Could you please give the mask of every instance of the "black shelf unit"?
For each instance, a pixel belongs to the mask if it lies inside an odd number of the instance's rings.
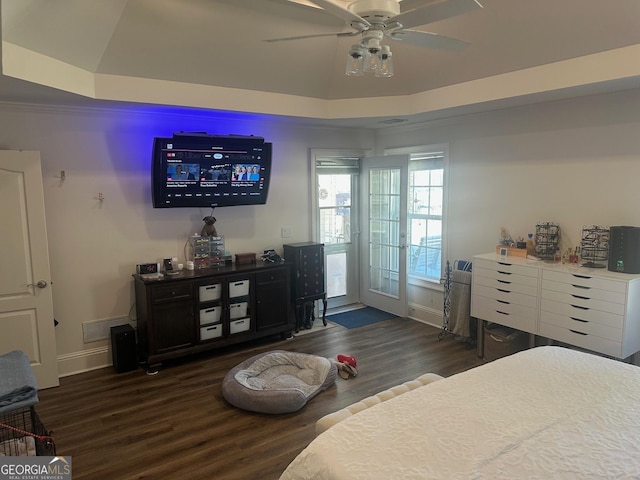
[[[295,332],[299,331],[302,325],[310,329],[314,319],[315,300],[322,300],[323,304],[322,320],[323,325],[327,325],[326,319],[327,301],[324,273],[324,244],[313,242],[302,242],[283,245],[284,260],[292,265],[290,270],[291,274],[292,301],[295,313]]]

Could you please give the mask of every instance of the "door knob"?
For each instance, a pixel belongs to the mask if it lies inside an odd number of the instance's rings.
[[[35,285],[33,284],[29,284],[26,286],[35,286],[42,289],[42,288],[46,288],[47,284],[48,285],[46,281],[43,280],[39,280]]]

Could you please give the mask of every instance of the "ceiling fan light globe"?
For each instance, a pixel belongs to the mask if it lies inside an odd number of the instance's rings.
[[[350,51],[347,56],[347,60],[346,65],[345,74],[349,76],[362,76],[364,73],[364,57],[363,53]]]
[[[393,66],[393,60],[391,51],[389,46],[383,45],[381,51],[379,55],[380,59],[379,68],[375,72],[375,77],[390,77],[394,75]]]
[[[380,66],[380,56],[378,52],[371,53],[371,49],[365,53],[364,58],[364,72],[374,72],[378,70]]]

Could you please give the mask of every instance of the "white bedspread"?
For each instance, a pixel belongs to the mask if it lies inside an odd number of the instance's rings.
[[[334,426],[319,436],[293,461],[282,475],[280,480],[465,479],[563,479],[640,478],[640,367],[559,347],[536,347],[416,389],[363,411]]]

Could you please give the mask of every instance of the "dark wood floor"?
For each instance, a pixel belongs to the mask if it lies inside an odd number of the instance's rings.
[[[314,426],[317,419],[368,396],[428,372],[448,376],[483,363],[471,348],[449,336],[438,342],[439,329],[407,319],[394,319],[350,330],[338,326],[286,340],[274,338],[166,364],[155,377],[146,375],[144,370],[118,374],[108,368],[63,378],[60,386],[39,392],[40,402],[36,409],[46,428],[52,431],[58,455],[72,456],[73,480],[150,479],[187,478],[193,480],[255,479],[266,480],[276,479],[293,459],[314,437]],[[358,359],[358,376],[347,380],[338,377],[336,385],[316,397],[297,413],[273,416],[242,411],[227,404],[222,397],[221,382],[227,371],[251,355],[276,349],[310,353],[332,358],[341,353],[352,354]]]

